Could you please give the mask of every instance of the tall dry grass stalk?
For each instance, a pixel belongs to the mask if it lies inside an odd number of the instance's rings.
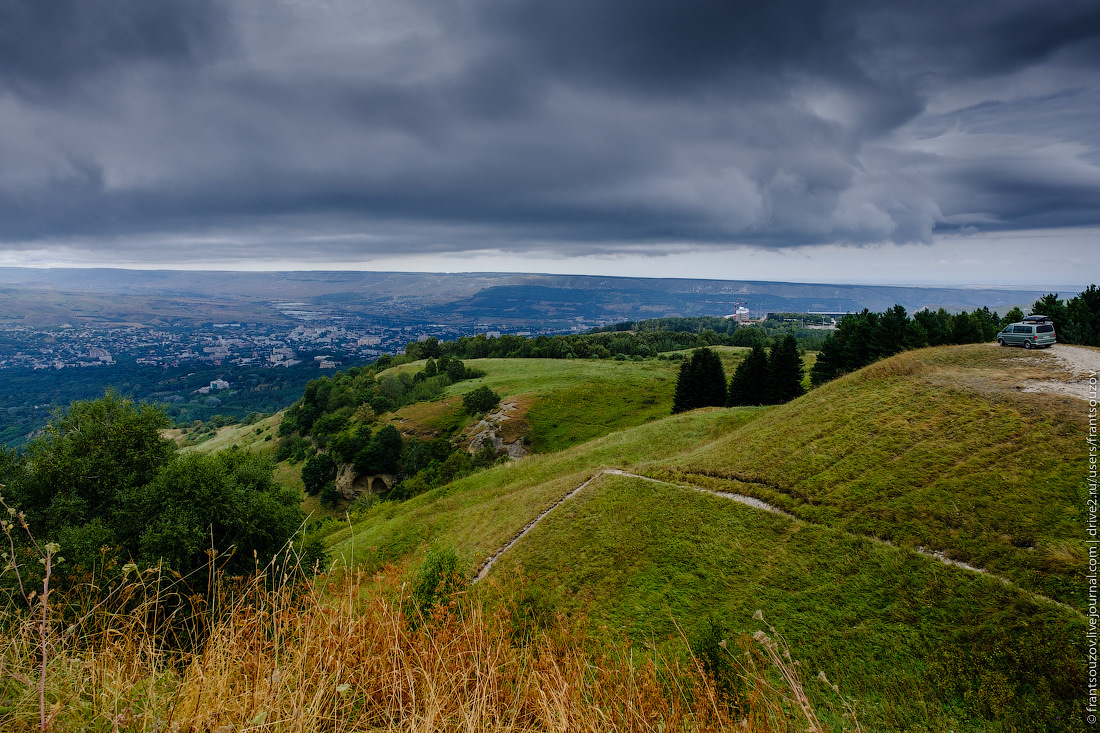
[[[320,731],[800,731],[812,717],[796,671],[781,656],[771,660],[773,668],[757,670],[751,662],[743,665],[743,691],[736,705],[721,699],[700,665],[632,655],[628,647],[600,645],[580,625],[562,620],[547,630],[520,634],[515,604],[499,591],[455,594],[422,619],[399,572],[389,568],[374,577],[353,570],[312,581],[279,584],[273,591],[262,577],[236,592],[235,601],[212,621],[208,609],[197,613],[192,628],[208,622],[197,650],[183,651],[164,641],[164,619],[156,614],[155,597],[114,613],[99,607],[68,627],[50,629],[46,670],[47,729],[58,731],[269,731],[313,733]],[[0,730],[22,731],[39,729],[38,689],[40,640],[38,620],[9,613],[0,636]],[[755,658],[769,662],[758,649]]]

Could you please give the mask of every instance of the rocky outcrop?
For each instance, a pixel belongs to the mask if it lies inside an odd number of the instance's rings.
[[[521,437],[507,443],[500,437],[504,423],[513,419],[512,413],[516,410],[517,403],[513,401],[501,403],[498,409],[488,414],[473,427],[469,434],[468,449],[472,454],[481,448],[486,440],[490,441],[496,451],[506,451],[510,459],[518,459],[529,453]]]
[[[365,493],[380,494],[392,488],[396,482],[396,477],[389,474],[367,475],[358,475],[351,466],[344,466],[339,471],[335,481],[336,489],[345,500],[352,501]]]

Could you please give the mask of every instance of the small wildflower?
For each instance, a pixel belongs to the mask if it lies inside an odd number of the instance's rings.
[[[763,621],[764,619],[762,611],[763,610],[757,609],[752,618],[757,621]]]

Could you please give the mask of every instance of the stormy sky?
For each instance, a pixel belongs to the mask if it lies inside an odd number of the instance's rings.
[[[210,0],[0,0],[0,264],[450,270],[517,270],[768,279],[1080,286],[1100,274],[1100,4],[1093,0],[980,0],[970,3],[897,0]]]

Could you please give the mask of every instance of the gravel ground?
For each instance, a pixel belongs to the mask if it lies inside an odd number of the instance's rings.
[[[1023,390],[1027,392],[1040,392],[1066,395],[1086,401],[1090,399],[1090,378],[1095,379],[1100,371],[1100,349],[1062,344],[1056,344],[1045,352],[1036,353],[1035,358],[1042,359],[1044,364],[1049,364],[1048,354],[1060,368],[1072,376],[1070,380],[1028,380]]]

